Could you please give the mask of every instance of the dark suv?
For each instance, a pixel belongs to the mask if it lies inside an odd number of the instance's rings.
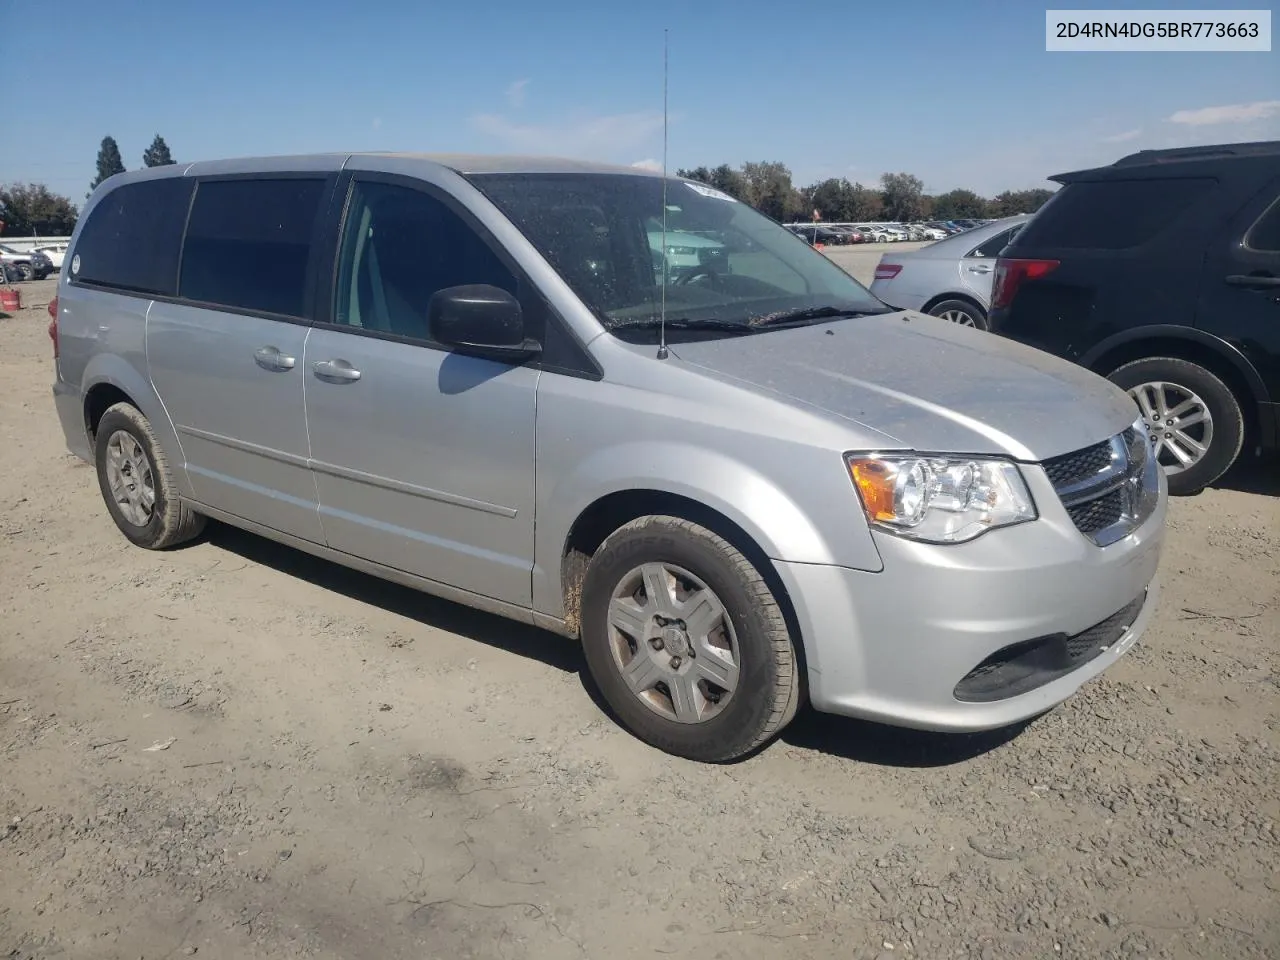
[[[1152,442],[1174,493],[1193,493],[1221,476],[1234,462],[1248,436],[1252,450],[1275,451],[1280,398],[1280,141],[1137,152],[1106,167],[1051,177],[1063,186],[1004,250],[996,265],[991,330],[1076,362],[1110,378],[1133,396],[1151,429]]]

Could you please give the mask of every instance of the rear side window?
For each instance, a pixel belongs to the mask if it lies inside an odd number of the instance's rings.
[[[1275,252],[1280,252],[1280,198],[1277,198],[1248,231],[1245,244],[1248,248],[1256,251]]]
[[[1052,198],[1026,226],[1019,237],[1019,246],[1073,249],[1119,250],[1138,246],[1156,237],[1181,215],[1217,185],[1212,178],[1185,178],[1069,183]]]
[[[307,270],[313,235],[325,187],[324,179],[239,179],[201,182],[197,189],[183,249],[179,295],[185,299],[227,307],[297,317],[305,315]]]
[[[123,185],[110,192],[93,208],[76,243],[72,277],[74,281],[143,294],[171,296],[175,293],[182,233],[188,210],[193,181],[178,176]]]
[[[1003,231],[974,248],[968,255],[969,257],[984,258],[996,257],[1013,239],[1021,228],[1021,224],[1010,229]]]

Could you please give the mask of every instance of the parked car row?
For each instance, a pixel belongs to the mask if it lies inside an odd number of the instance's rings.
[[[800,223],[786,224],[787,228],[810,244],[837,245],[870,242],[888,242],[941,240],[992,222],[988,220],[954,220],[900,223]]]
[[[58,269],[48,254],[39,250],[22,251],[0,243],[0,272],[4,273],[4,282],[41,280]]]
[[[1088,367],[1128,391],[1147,425],[1153,454],[1167,473],[1171,493],[1192,494],[1222,476],[1244,449],[1270,454],[1280,448],[1280,181],[1275,180],[1280,141],[1139,152],[1109,166],[1053,176],[1062,186],[1037,214],[998,221],[912,252],[882,255],[870,290],[891,306],[914,309],[993,332]],[[1124,511],[1122,497],[1110,509]]]

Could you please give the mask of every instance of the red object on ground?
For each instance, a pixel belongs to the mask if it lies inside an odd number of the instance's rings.
[[[14,312],[22,308],[21,294],[18,290],[10,289],[0,289],[0,310],[7,312]]]

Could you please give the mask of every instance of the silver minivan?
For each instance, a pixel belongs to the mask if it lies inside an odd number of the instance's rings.
[[[580,640],[590,674],[622,725],[660,749],[706,762],[739,758],[769,741],[806,701],[818,710],[944,732],[1004,727],[1050,709],[1122,656],[1143,632],[1155,605],[1167,490],[1132,400],[1101,377],[1032,349],[921,313],[894,310],[783,227],[706,185],[629,168],[540,159],[388,154],[338,154],[174,165],[114,176],[95,190],[75,231],[54,308],[55,404],[71,451],[94,464],[109,513],[129,541],[154,550],[192,540],[211,517],[346,565]],[[714,260],[679,266],[652,255],[653,220],[665,231],[709,237],[721,246]]]

